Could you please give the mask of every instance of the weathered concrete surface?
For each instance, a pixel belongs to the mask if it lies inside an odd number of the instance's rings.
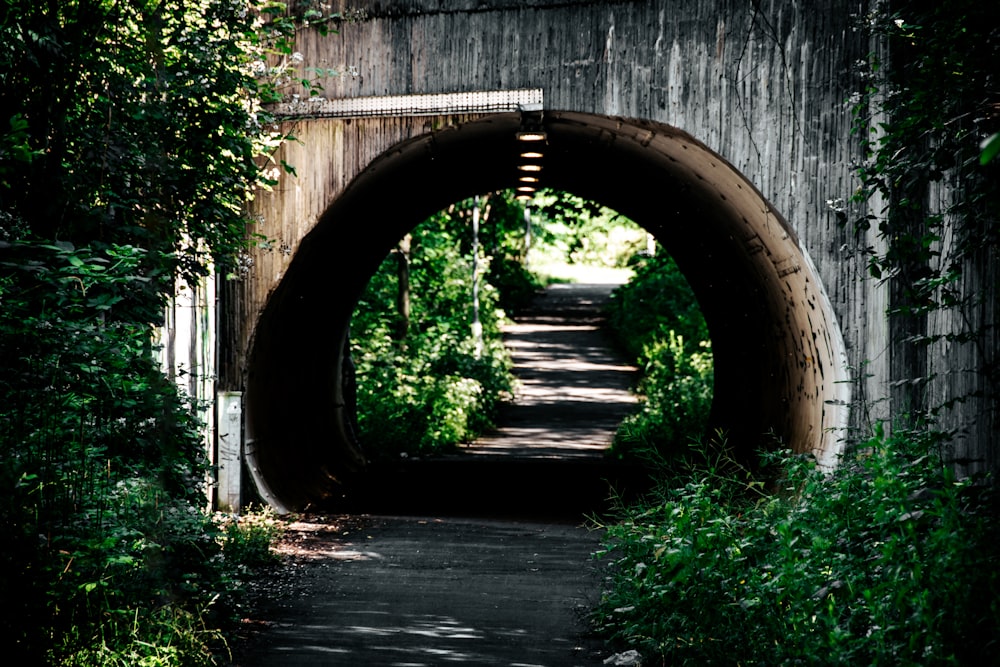
[[[504,665],[552,667],[601,664],[605,651],[599,642],[585,636],[586,627],[581,615],[593,602],[600,585],[589,556],[598,544],[598,534],[573,524],[427,518],[374,517],[347,536],[329,538],[289,571],[291,592],[257,611],[257,618],[267,617],[267,629],[246,646],[237,648],[237,667],[375,666]]]
[[[711,330],[717,365],[713,424],[749,450],[776,436],[796,451],[811,452],[832,466],[844,442],[863,436],[872,421],[904,418],[900,408],[883,399],[907,386],[949,405],[940,424],[959,433],[955,454],[975,467],[996,467],[995,405],[984,367],[993,354],[944,335],[918,346],[885,315],[894,302],[887,283],[867,272],[868,249],[885,251],[876,224],[857,230],[851,222],[884,211],[852,202],[865,132],[853,132],[855,101],[866,87],[855,64],[877,48],[855,28],[874,3],[840,0],[822,5],[785,0],[741,1],[593,0],[337,0],[333,10],[364,10],[364,16],[329,36],[302,30],[295,36],[304,76],[322,67],[322,96],[333,98],[537,89],[545,97],[541,122],[548,134],[542,185],[572,192],[621,211],[652,232],[674,255],[702,303]],[[275,156],[296,167],[298,176],[276,173],[278,185],[254,201],[255,231],[269,238],[248,257],[246,280],[224,284],[220,317],[219,389],[246,392],[249,466],[290,506],[303,504],[364,465],[344,432],[348,408],[341,390],[341,350],[358,293],[387,250],[425,216],[462,198],[516,185],[514,134],[524,119],[521,113],[478,113],[461,108],[435,115],[315,118],[304,101],[301,113],[281,125],[297,137]],[[963,266],[962,295],[993,291],[995,266]],[[929,319],[928,335],[961,331],[966,323],[949,310]],[[995,313],[982,312],[975,326],[990,331]]]
[[[541,90],[548,138],[542,184],[593,199],[629,215],[669,247],[704,305],[717,357],[715,424],[752,449],[771,431],[795,449],[834,459],[844,430],[851,378],[848,371],[867,359],[863,381],[875,395],[887,382],[879,284],[867,278],[854,248],[875,242],[849,233],[834,209],[854,191],[851,163],[861,154],[851,133],[851,64],[869,51],[851,29],[858,4],[844,0],[819,9],[784,0],[758,3],[516,0],[412,0],[389,2],[334,3],[334,9],[363,9],[366,17],[326,37],[302,30],[295,39],[305,67],[324,67],[354,74],[324,78],[322,94],[329,98],[523,89]],[[272,240],[253,254],[246,281],[225,286],[220,386],[246,392],[249,458],[291,505],[359,467],[357,454],[332,434],[343,430],[345,403],[339,392],[340,350],[357,295],[387,250],[425,216],[461,198],[516,184],[514,133],[521,119],[517,113],[488,115],[459,111],[431,117],[297,118],[283,126],[298,138],[277,156],[295,166],[299,175],[278,174],[279,184],[254,202],[260,232]],[[838,321],[851,323],[847,347],[842,343]]]
[[[549,144],[544,157],[546,184],[610,206],[648,228],[674,256],[698,298],[711,332],[716,363],[712,427],[727,430],[730,442],[750,452],[776,434],[796,451],[812,451],[824,459],[835,458],[850,392],[843,343],[836,320],[814,270],[787,223],[746,179],[695,139],[665,125],[567,113],[546,114]],[[353,307],[370,274],[399,237],[428,214],[481,188],[490,191],[507,183],[515,171],[517,115],[507,114],[441,131],[404,144],[378,160],[338,198],[301,245],[258,321],[247,379],[247,408],[251,466],[264,472],[276,495],[299,506],[338,479],[353,475],[351,457],[358,453],[339,436],[347,407],[338,381],[342,347]]]

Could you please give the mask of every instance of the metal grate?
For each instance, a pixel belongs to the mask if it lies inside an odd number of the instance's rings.
[[[521,89],[516,90],[364,97],[332,99],[312,98],[276,104],[272,110],[278,117],[295,118],[349,118],[434,115],[460,113],[491,113],[541,110],[543,103],[543,89]]]

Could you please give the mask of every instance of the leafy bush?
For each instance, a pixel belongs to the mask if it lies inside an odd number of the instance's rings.
[[[257,509],[249,508],[239,515],[226,515],[221,522],[221,550],[229,570],[243,571],[277,562],[278,554],[273,550],[273,546],[282,535],[283,529],[273,510],[267,506]]]
[[[654,255],[640,258],[635,267],[635,275],[627,284],[614,291],[607,313],[611,330],[624,350],[634,359],[643,359],[645,348],[654,342],[666,339],[671,331],[684,340],[689,349],[698,349],[702,341],[709,340],[708,328],[693,292],[680,270],[670,255],[658,248]]]
[[[534,239],[531,251],[533,267],[536,263],[544,265],[564,263],[597,267],[620,268],[625,267],[631,258],[643,249],[647,242],[647,233],[635,223],[622,215],[602,205],[565,192],[543,189],[534,196],[532,204],[545,220],[545,224],[534,229]]]
[[[674,472],[651,500],[626,512],[621,524],[609,526],[605,548],[598,556],[611,561],[607,589],[593,619],[599,631],[621,645],[641,650],[649,658],[674,664],[799,665],[803,664],[994,665],[1000,628],[1000,559],[995,546],[1000,538],[997,488],[968,479],[956,481],[935,440],[926,433],[908,432],[885,437],[880,432],[833,471],[820,471],[812,460],[788,454],[772,455],[768,464],[782,473],[774,494],[764,493],[763,483],[718,450],[709,450],[698,465]]]
[[[705,433],[712,400],[713,361],[709,341],[701,341],[698,351],[690,351],[681,337],[670,329],[666,338],[649,343],[643,351],[643,376],[637,388],[643,398],[638,412],[625,418],[615,434],[614,451],[617,456],[655,452],[662,456],[672,452],[678,454],[688,447],[689,442]]]
[[[352,322],[352,352],[357,370],[358,421],[361,440],[378,456],[445,451],[489,428],[499,405],[512,392],[511,362],[501,339],[500,324],[504,314],[499,307],[500,293],[488,280],[488,268],[480,268],[478,291],[481,337],[476,335],[472,325],[472,245],[466,218],[472,201],[433,216],[413,230],[404,246],[385,259],[358,304]],[[400,263],[404,261],[410,289],[401,288]],[[407,316],[397,306],[404,293],[410,307]],[[485,264],[490,257],[479,258]]]
[[[280,94],[272,81],[256,78],[273,48],[295,31],[294,20],[273,2],[98,2],[6,2],[0,27],[0,100],[6,114],[0,124],[0,425],[0,597],[0,627],[6,662],[31,665],[213,665],[222,638],[213,627],[233,593],[218,529],[205,510],[207,472],[201,426],[187,400],[157,367],[151,340],[178,277],[190,279],[235,267],[251,236],[245,208],[256,187],[270,183],[257,162],[283,139],[272,133],[260,99]]]
[[[186,667],[210,667],[218,664],[216,658],[221,646],[225,646],[225,639],[218,629],[206,625],[204,618],[209,614],[188,611],[174,607],[163,607],[148,613],[136,612],[111,614],[100,627],[98,635],[91,640],[78,642],[83,647],[68,655],[58,663],[61,667],[172,667],[180,664]]]
[[[488,282],[496,288],[498,296],[498,306],[508,315],[515,316],[525,308],[530,305],[537,294],[544,287],[541,280],[525,268],[522,262],[517,258],[506,256],[494,257],[489,265]]]
[[[617,431],[612,450],[616,456],[681,453],[689,442],[704,435],[711,406],[714,367],[707,327],[693,293],[674,261],[663,251],[641,261],[632,280],[614,292],[608,311],[609,326],[615,338],[642,369],[642,378],[637,389],[642,399],[639,411],[625,419]]]
[[[5,601],[2,633],[14,641],[14,655],[26,662],[72,663],[97,648],[113,654],[117,641],[153,643],[153,635],[130,636],[126,628],[153,629],[165,618],[176,619],[205,604],[223,588],[215,558],[219,551],[215,529],[204,510],[206,469],[199,425],[173,383],[164,378],[151,354],[149,312],[150,261],[147,253],[132,246],[85,247],[7,243],[0,255],[6,278],[0,285],[0,359],[5,370],[0,385],[0,482],[6,490],[0,503],[0,524],[6,544],[0,586]]]

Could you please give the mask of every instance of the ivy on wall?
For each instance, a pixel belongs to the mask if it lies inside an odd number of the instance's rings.
[[[888,283],[893,413],[933,422],[947,409],[972,398],[988,400],[997,376],[995,315],[999,288],[996,268],[1000,237],[1000,172],[986,151],[1000,126],[1000,6],[971,0],[943,3],[918,1],[882,3],[864,18],[862,28],[876,45],[863,72],[867,89],[855,99],[856,129],[862,133],[867,154],[858,169],[861,185],[854,198],[868,212],[853,221],[858,236],[879,239],[866,249],[867,268],[873,278]],[[930,349],[946,355],[960,349],[973,350],[975,369],[957,367],[950,372],[977,376],[948,379],[959,390],[937,397],[928,388],[942,370],[927,359]]]

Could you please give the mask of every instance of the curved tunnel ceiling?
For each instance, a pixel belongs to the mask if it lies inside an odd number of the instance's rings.
[[[788,225],[745,178],[717,154],[676,128],[656,123],[565,112],[546,112],[542,185],[599,202],[626,215],[650,231],[674,257],[696,293],[710,328],[715,359],[715,386],[710,428],[725,429],[731,442],[747,453],[775,435],[796,451],[812,451],[828,463],[836,453],[836,430],[846,425],[846,375],[842,341],[833,313],[811,264]],[[363,456],[350,437],[340,379],[344,366],[342,351],[353,308],[374,270],[401,237],[429,215],[471,195],[515,186],[519,114],[504,114],[434,132],[400,144],[373,162],[329,208],[304,240],[257,324],[247,381],[248,462],[263,498],[280,508],[293,508],[324,497],[363,466]]]

